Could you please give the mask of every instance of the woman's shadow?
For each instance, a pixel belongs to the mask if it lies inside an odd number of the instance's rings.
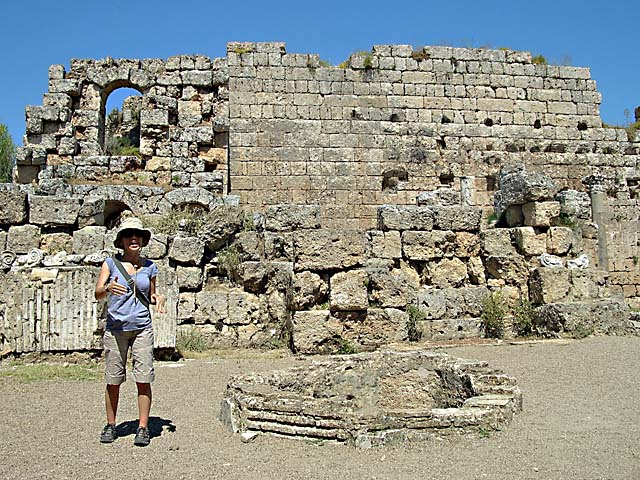
[[[150,438],[153,438],[161,436],[165,428],[167,432],[176,432],[176,426],[169,420],[154,416],[150,416],[148,423],[148,427]],[[122,437],[131,435],[135,435],[139,424],[140,423],[136,420],[121,422],[117,427],[118,436]]]

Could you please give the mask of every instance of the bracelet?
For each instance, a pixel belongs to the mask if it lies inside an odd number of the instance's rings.
[[[105,289],[105,293],[110,293],[109,290],[109,284],[108,284],[104,287]]]

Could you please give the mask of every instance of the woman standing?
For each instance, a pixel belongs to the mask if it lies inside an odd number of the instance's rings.
[[[157,313],[165,313],[165,298],[156,292],[156,280],[158,269],[154,263],[140,256],[141,249],[148,244],[151,237],[151,231],[142,227],[141,221],[134,217],[128,217],[117,230],[114,246],[122,250],[122,254],[106,259],[101,268],[95,291],[96,300],[108,296],[107,321],[103,340],[106,360],[105,376],[106,388],[105,399],[107,423],[100,436],[101,443],[111,443],[117,438],[116,417],[121,384],[126,380],[126,363],[128,351],[131,348],[133,377],[137,385],[138,399],[139,425],[134,441],[136,446],[147,446],[150,442],[148,422],[152,398],[151,384],[154,380],[153,353],[154,340],[150,310],[150,304],[154,305]]]

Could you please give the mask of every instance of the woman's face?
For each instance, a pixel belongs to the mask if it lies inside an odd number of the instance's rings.
[[[125,230],[121,236],[123,248],[126,252],[127,250],[134,251],[139,251],[142,247],[142,241],[143,237],[141,232],[137,230]]]

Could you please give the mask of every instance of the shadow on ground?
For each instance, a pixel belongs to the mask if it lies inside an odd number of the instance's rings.
[[[171,420],[161,418],[152,415],[149,419],[148,427],[151,439],[153,438],[161,436],[165,428],[169,432],[176,432],[176,427]],[[138,420],[133,420],[120,423],[117,427],[118,436],[122,437],[131,435],[135,435],[138,427]]]

